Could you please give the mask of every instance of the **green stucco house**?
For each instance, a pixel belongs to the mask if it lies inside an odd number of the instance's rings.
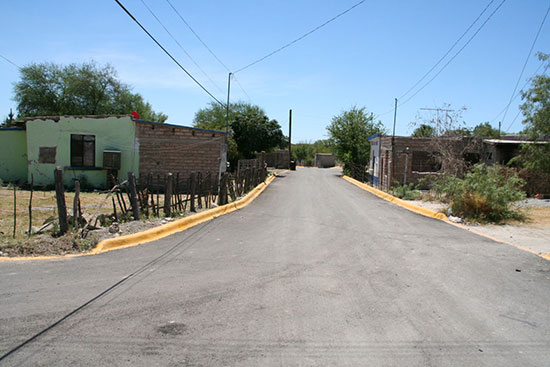
[[[51,186],[54,182],[54,169],[58,166],[63,168],[65,185],[72,188],[75,178],[91,187],[106,188],[111,177],[126,179],[128,172],[134,172],[137,177],[152,174],[155,178],[168,173],[180,173],[184,179],[192,172],[217,172],[225,161],[224,150],[224,132],[133,119],[131,115],[91,115],[87,116],[52,116],[26,118],[25,127],[0,129],[0,177],[4,182],[29,183],[32,179],[35,185]]]

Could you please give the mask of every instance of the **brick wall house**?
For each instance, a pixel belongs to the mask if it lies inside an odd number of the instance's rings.
[[[438,153],[432,138],[398,137],[393,138],[389,136],[383,137],[374,135],[371,139],[371,145],[375,147],[371,151],[370,164],[368,168],[372,183],[376,186],[384,190],[389,190],[396,182],[400,184],[407,183],[417,183],[423,178],[438,172],[442,168],[435,157]],[[468,137],[456,139],[450,139],[448,143],[456,145],[456,149],[461,151],[465,146],[469,144],[472,138]],[[477,148],[467,152],[465,158],[475,161],[480,159],[482,151]]]
[[[376,187],[388,191],[393,184],[418,183],[423,178],[436,173],[441,169],[441,165],[436,158],[438,152],[432,138],[398,137],[393,138],[389,136],[383,137],[374,134],[369,140],[371,145],[370,163],[368,169],[370,182]],[[464,137],[449,139],[449,144],[453,144],[458,151],[463,153],[462,157],[470,164],[481,162],[491,165],[496,163],[505,165],[514,157],[520,153],[520,146],[524,144],[549,144],[545,141],[531,142],[516,136],[510,136],[499,139],[484,139],[472,137]],[[532,186],[537,180],[529,177],[523,177],[527,182],[528,186]],[[538,190],[547,190],[546,186],[542,188],[537,184]]]
[[[33,180],[35,185],[48,186],[54,183],[53,173],[56,166],[63,167],[65,186],[72,187],[76,178],[90,187],[99,188],[112,187],[112,175],[123,181],[128,177],[128,172],[134,172],[137,178],[143,180],[153,173],[154,183],[164,179],[166,173],[179,173],[180,180],[185,183],[191,172],[211,173],[216,178],[221,166],[225,169],[225,133],[191,127],[138,120],[129,115],[90,115],[88,116],[47,116],[26,118],[24,128],[12,129],[0,129],[0,179],[21,184]]]
[[[162,177],[168,173],[179,173],[182,180],[187,180],[191,173],[200,171],[204,174],[210,172],[213,176],[217,176],[222,162],[223,147],[225,140],[224,132],[144,121],[135,119],[136,127],[136,141],[139,148],[139,173],[142,178],[152,172],[155,183],[158,175]]]

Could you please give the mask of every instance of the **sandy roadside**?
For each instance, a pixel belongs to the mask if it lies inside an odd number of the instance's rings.
[[[550,200],[527,199],[518,204],[525,209],[527,216],[532,219],[522,223],[517,222],[504,224],[465,224],[466,227],[493,237],[503,241],[509,242],[515,245],[530,249],[540,254],[550,254],[550,215]],[[410,202],[419,206],[442,212],[446,211],[446,205],[436,201],[428,201],[416,200]]]

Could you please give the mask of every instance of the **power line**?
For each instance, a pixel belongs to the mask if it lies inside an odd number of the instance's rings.
[[[210,48],[201,38],[189,24],[178,11],[169,0],[166,0],[167,2],[174,11],[182,21],[190,30],[195,36],[203,45],[210,53],[227,71],[227,72],[231,72],[231,71],[218,57]]]
[[[488,17],[475,32],[468,40],[447,62],[430,80],[424,84],[412,95],[403,102],[402,101],[401,106],[409,101],[417,95],[421,91],[440,75],[443,70],[464,50],[493,16],[501,7],[505,2],[507,0],[503,0],[493,11]]]
[[[273,55],[294,44],[308,36],[323,27],[330,23],[349,12],[360,5],[367,0],[362,0],[357,3],[318,26],[294,40],[275,50],[258,59],[243,67],[232,73],[234,74],[238,73],[264,60]]]
[[[520,74],[514,88],[513,92],[507,105],[506,110],[503,117],[502,122],[504,122],[510,105],[511,105],[513,98],[524,72],[527,65],[529,59],[543,27],[548,15],[550,11],[550,4],[544,16],[528,53]],[[513,120],[510,124],[507,130],[509,130],[513,124],[515,120]]]
[[[209,91],[190,73],[162,46],[147,30],[120,2],[119,0],[114,0],[126,13],[152,40],[156,43],[158,47],[162,49],[185,73],[198,85],[214,100],[221,105],[224,106],[226,105],[221,102]]]
[[[165,0],[181,20],[195,36],[200,42],[218,62],[221,66],[225,68],[228,73],[232,72],[229,68],[212,50],[202,39],[198,34],[183,17],[180,13],[169,0]],[[236,78],[233,79],[237,82],[237,84],[242,91],[248,98],[251,102],[251,98]]]
[[[235,76],[236,75],[232,74],[233,80],[235,80],[237,84],[242,91],[247,97],[250,102],[252,102],[252,100],[248,94],[242,86],[241,84]]]
[[[520,90],[520,91],[516,91],[515,95],[513,96],[513,100],[514,100],[520,95],[521,90],[523,90],[531,81],[537,74],[541,68],[546,64],[542,63],[541,63],[530,78],[527,79],[527,80]],[[492,122],[493,122],[501,115],[505,112],[508,105],[507,103],[502,109],[491,121]],[[546,66],[542,72],[542,74],[545,74],[546,70],[550,67],[550,63],[546,65]]]
[[[397,99],[402,99],[408,94],[419,84],[439,65],[450,53],[455,47],[478,21],[487,10],[492,4],[496,0],[491,0],[483,10],[471,24],[453,44],[447,51],[428,71],[412,86],[402,95]]]
[[[212,79],[201,67],[194,59],[184,48],[179,42],[172,34],[162,22],[155,14],[150,7],[146,4],[144,0],[140,0],[150,13],[157,21],[168,34],[180,48],[188,57],[193,63],[209,80],[223,95],[224,92]]]
[[[6,61],[19,69],[21,69],[21,67],[16,64],[12,61],[6,57],[0,54],[0,57],[4,59]]]

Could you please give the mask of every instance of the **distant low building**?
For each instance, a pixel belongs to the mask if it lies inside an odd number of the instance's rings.
[[[58,166],[63,167],[65,186],[73,187],[73,179],[79,179],[91,187],[101,188],[109,186],[111,176],[126,179],[128,172],[134,172],[137,177],[151,175],[154,180],[162,179],[165,173],[180,173],[183,181],[194,171],[218,173],[224,151],[224,132],[146,121],[133,118],[129,115],[103,115],[99,116],[51,116],[26,118],[24,128],[0,129],[0,178],[5,181],[24,183],[33,180],[35,185],[52,185],[54,181],[54,169]]]
[[[279,168],[289,168],[289,162],[290,160],[289,151],[280,149],[272,152],[266,153],[266,163],[268,167]]]
[[[324,168],[334,167],[335,165],[335,157],[330,153],[316,153],[315,156],[315,161],[314,163],[315,167]]]

